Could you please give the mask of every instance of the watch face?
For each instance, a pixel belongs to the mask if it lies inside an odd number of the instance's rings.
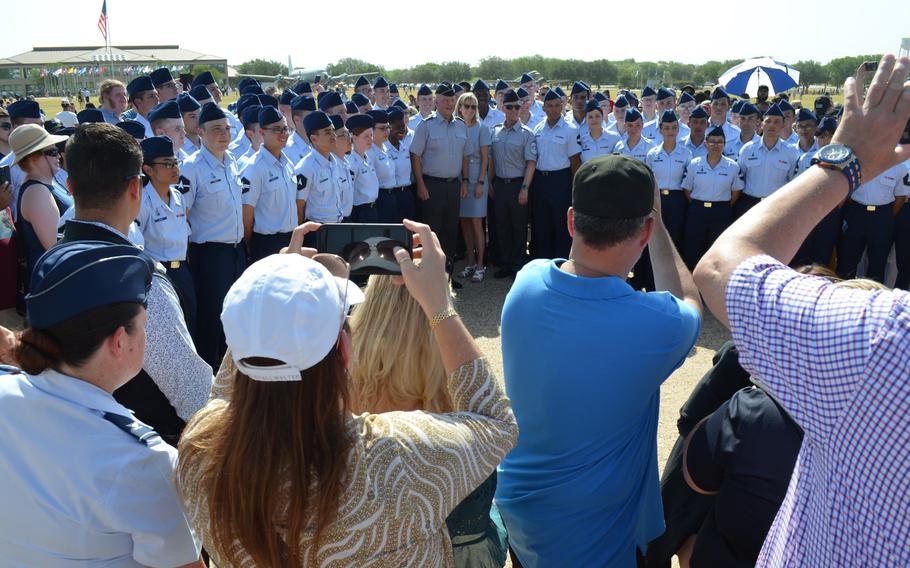
[[[818,158],[823,161],[835,164],[841,163],[851,158],[852,152],[850,148],[842,144],[831,144],[824,147],[819,151]]]

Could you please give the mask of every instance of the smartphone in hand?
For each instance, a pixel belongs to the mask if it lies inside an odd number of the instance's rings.
[[[351,275],[397,275],[401,274],[400,267],[394,255],[395,248],[402,247],[410,254],[413,246],[411,233],[402,224],[387,224],[325,223],[316,232],[316,247],[318,252],[337,254],[348,263]]]

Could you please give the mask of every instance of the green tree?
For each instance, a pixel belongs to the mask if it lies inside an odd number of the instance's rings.
[[[377,72],[381,74],[385,73],[384,67],[360,59],[350,58],[343,58],[336,62],[328,64],[326,68],[327,73],[332,76],[347,75],[353,75],[358,76],[363,73]]]
[[[813,60],[797,61],[794,65],[792,66],[800,72],[800,85],[809,86],[815,84],[823,84],[828,82],[828,74],[824,66],[819,62]]]
[[[442,81],[457,82],[470,79],[472,76],[471,66],[467,63],[456,61],[445,61],[439,67],[439,73],[437,81]]]
[[[284,75],[288,73],[287,66],[277,61],[260,59],[253,59],[236,66],[237,71],[241,74],[272,76]]]
[[[865,61],[879,61],[881,57],[880,53],[871,55],[862,55],[843,57],[833,59],[825,65],[827,73],[828,82],[834,85],[842,85],[846,78],[854,74],[860,65]]]
[[[436,83],[440,81],[440,65],[435,63],[424,63],[411,68],[411,77],[413,82],[420,83]]]
[[[203,72],[208,71],[212,73],[214,79],[217,84],[221,85],[224,77],[224,72],[216,67],[209,65],[193,65],[190,71],[192,75],[196,76]]]
[[[515,73],[513,70],[513,65],[512,61],[503,59],[497,56],[492,56],[480,60],[478,66],[473,70],[472,77],[478,77],[488,81],[500,78],[510,80],[518,76],[521,72]]]

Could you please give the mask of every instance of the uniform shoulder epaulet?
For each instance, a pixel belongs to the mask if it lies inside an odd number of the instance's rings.
[[[151,428],[133,419],[117,414],[106,412],[101,416],[106,420],[147,446],[151,446],[161,442],[160,436]]]
[[[190,180],[184,176],[180,175],[177,183],[172,186],[182,194],[188,193],[190,189]]]

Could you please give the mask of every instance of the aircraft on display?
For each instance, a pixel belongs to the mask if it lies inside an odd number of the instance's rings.
[[[293,83],[302,81],[329,86],[346,83],[349,78],[356,78],[362,75],[368,77],[378,75],[378,72],[371,72],[331,75],[328,72],[325,68],[312,68],[294,67],[290,55],[288,59],[287,74],[270,76],[262,75],[238,73],[237,77],[249,77],[276,84],[280,81],[288,83]]]

